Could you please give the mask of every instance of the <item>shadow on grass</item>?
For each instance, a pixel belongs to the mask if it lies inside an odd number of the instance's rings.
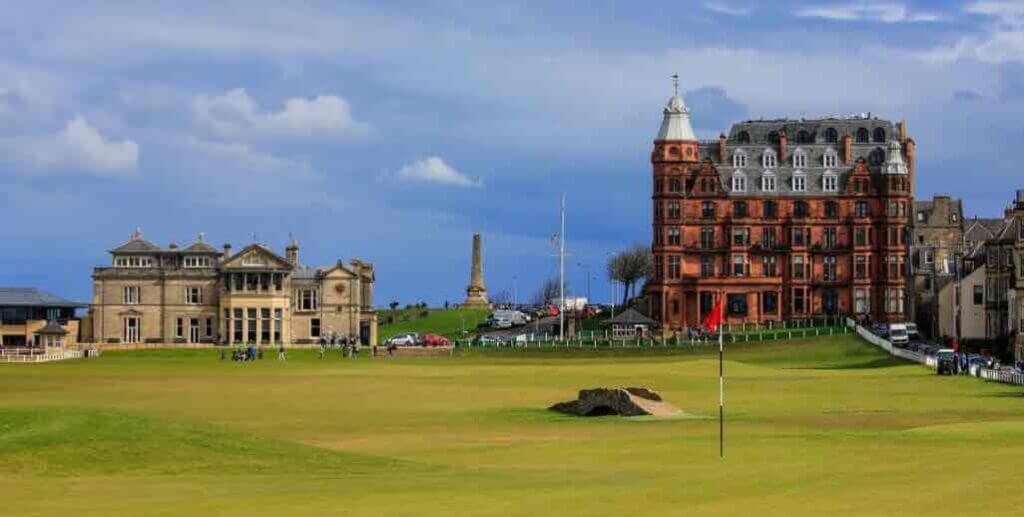
[[[861,370],[885,368],[900,366],[904,366],[910,363],[901,359],[889,356],[891,357],[882,357],[863,362],[848,364],[818,365],[814,366],[792,366],[783,369],[796,370]]]
[[[1003,398],[1024,398],[1024,390],[1019,391],[1005,391],[994,393],[986,394],[982,396],[988,397]]]

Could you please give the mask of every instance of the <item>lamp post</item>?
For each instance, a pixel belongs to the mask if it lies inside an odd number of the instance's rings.
[[[585,270],[586,276],[586,287],[587,297],[588,303],[591,303],[590,278],[591,278],[590,271],[590,266],[582,263],[578,263],[577,266]]]

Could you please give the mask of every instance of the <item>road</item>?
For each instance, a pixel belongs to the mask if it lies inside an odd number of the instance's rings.
[[[552,334],[557,333],[558,323],[558,316],[548,316],[532,322],[528,324],[507,329],[491,330],[485,331],[480,333],[481,336],[485,336],[506,339],[523,334],[535,334],[543,336],[545,333]]]

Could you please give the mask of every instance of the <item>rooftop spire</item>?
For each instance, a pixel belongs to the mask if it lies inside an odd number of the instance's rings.
[[[672,74],[674,94],[667,103],[663,111],[664,116],[663,121],[656,140],[696,141],[690,120],[690,112],[679,93],[679,78],[678,74]]]

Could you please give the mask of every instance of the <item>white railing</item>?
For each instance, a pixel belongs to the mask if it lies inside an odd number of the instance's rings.
[[[994,370],[986,368],[980,368],[978,371],[978,376],[983,379],[1009,384],[1024,386],[1024,374],[999,370]]]
[[[58,361],[68,359],[74,359],[83,357],[83,353],[79,350],[61,349],[38,349],[20,348],[18,349],[0,349],[0,362],[17,363],[34,363]]]

